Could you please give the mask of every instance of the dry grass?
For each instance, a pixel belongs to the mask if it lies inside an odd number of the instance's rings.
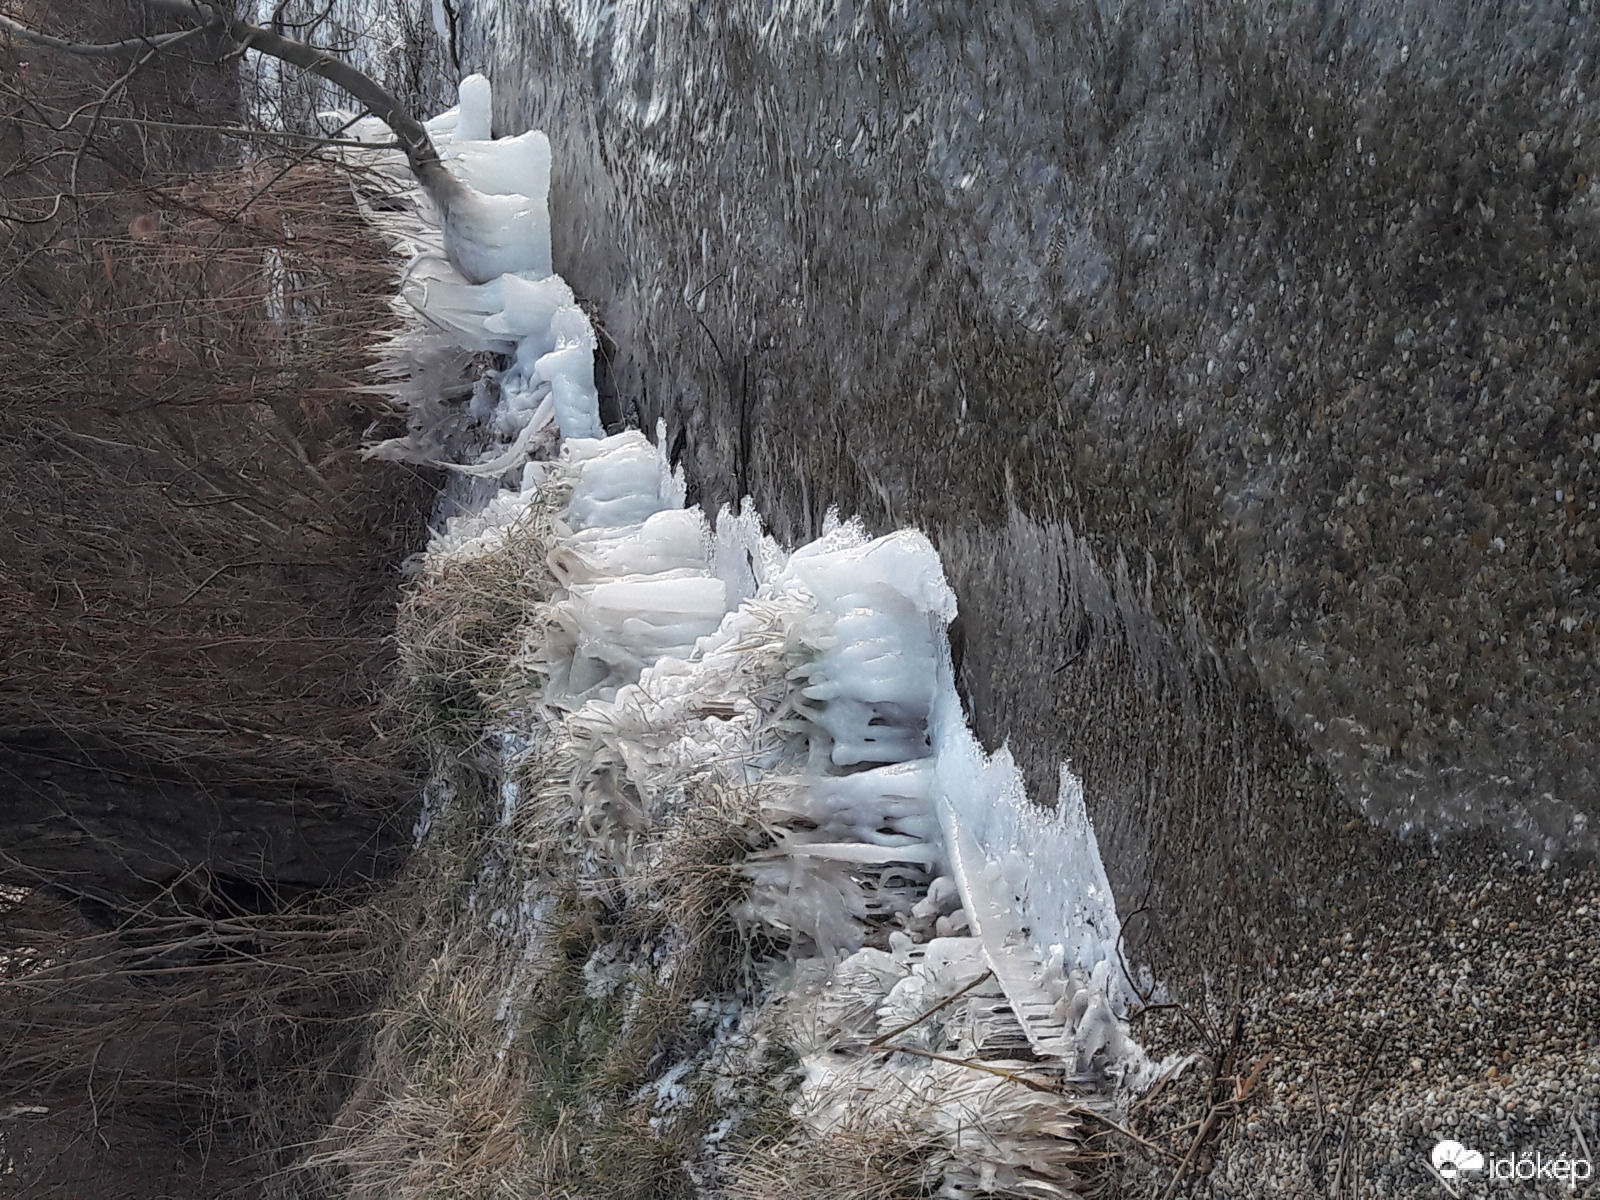
[[[196,1197],[251,1178],[262,1196],[302,1195],[305,1179],[287,1172],[299,1144],[331,1117],[364,1053],[368,1016],[388,986],[400,940],[398,921],[385,906],[305,903],[276,913],[176,914],[170,909],[108,929],[89,924],[76,908],[38,892],[13,890],[0,908],[0,1087],[13,1102],[39,1110],[36,1118],[8,1129],[4,1149],[24,1178],[139,1195],[146,1172],[136,1166],[142,1138],[173,1148],[162,1165]]]
[[[158,57],[119,85],[127,64],[15,48],[0,39],[0,285],[0,495],[7,509],[0,545],[0,727],[49,730],[180,769],[205,761],[216,784],[278,787],[307,782],[371,802],[405,785],[397,741],[374,736],[373,720],[389,669],[397,564],[420,540],[428,487],[393,465],[362,463],[359,452],[367,427],[388,417],[370,394],[373,348],[392,324],[393,258],[354,204],[346,172],[311,155],[241,161],[237,144],[205,130],[206,124],[238,124],[238,77],[231,65],[206,65],[204,53]],[[149,27],[148,8],[128,0],[96,0],[75,6],[26,5],[14,14],[93,41]]]
[[[365,380],[366,348],[386,323],[391,263],[361,227],[344,180],[332,169],[306,164],[275,180],[264,170],[242,169],[190,180],[181,186],[103,197],[107,205],[138,208],[154,222],[154,234],[56,240],[28,251],[9,273],[9,302],[0,305],[0,366],[9,381],[0,410],[0,484],[10,515],[0,536],[0,645],[4,645],[0,724],[82,731],[158,761],[225,760],[239,781],[270,782],[310,771],[355,794],[396,787],[394,747],[373,736],[372,713],[392,658],[387,642],[397,563],[420,536],[424,492],[397,468],[359,461],[362,432],[379,413],[352,389]]]
[[[462,785],[417,857],[435,867],[427,891],[434,899],[383,1019],[369,1071],[312,1164],[342,1171],[355,1200],[669,1200],[697,1196],[696,1182],[712,1178],[702,1137],[722,1113],[709,1101],[703,1079],[684,1105],[663,1115],[653,1086],[670,1067],[704,1053],[713,1029],[694,1001],[749,987],[750,942],[732,918],[744,885],[737,864],[756,838],[751,797],[723,791],[708,796],[680,837],[665,836],[656,869],[627,881],[573,880],[549,869],[564,858],[533,840],[553,833],[551,822],[499,824],[492,792]],[[557,801],[571,785],[556,756],[531,759],[519,775],[525,814],[538,807],[538,796]],[[524,881],[535,881],[542,898],[538,919],[524,937],[496,933],[484,914],[521,894]],[[610,960],[627,966],[624,977],[598,989],[585,966]],[[460,731],[468,748],[476,736]]]
[[[522,639],[537,635],[537,613],[556,588],[547,561],[554,499],[533,510],[492,554],[432,560],[401,607],[401,659],[409,674],[408,706],[415,731],[459,785],[418,855],[436,867],[431,893],[456,899],[434,906],[433,938],[416,941],[404,984],[391,1002],[370,1071],[315,1163],[347,1171],[352,1197],[392,1200],[603,1200],[687,1200],[715,1179],[704,1135],[726,1113],[711,1101],[705,1077],[692,1077],[682,1105],[662,1110],[655,1086],[669,1069],[706,1053],[716,1020],[694,1006],[711,996],[756,994],[755,961],[776,951],[736,918],[749,886],[740,864],[768,841],[755,791],[707,782],[697,786],[679,816],[650,830],[638,858],[643,868],[620,875],[580,866],[592,838],[573,799],[576,761],[559,743],[535,746],[510,772],[521,797],[513,820],[500,824],[498,796],[469,782],[486,733],[501,723],[534,721],[541,679]],[[495,931],[484,918],[492,908],[514,908],[529,883],[542,898],[535,927],[513,937]],[[763,1126],[788,1127],[779,1088]],[[623,976],[599,987],[593,965],[621,964]]]
[[[554,592],[556,583],[546,560],[550,542],[548,524],[554,513],[553,501],[533,507],[493,554],[430,560],[426,574],[408,588],[399,607],[398,628],[402,702],[414,741],[464,752],[476,742],[489,719],[514,705],[510,668],[527,615]]]
[[[338,1167],[353,1199],[432,1196],[440,1199],[527,1195],[519,1175],[529,1156],[521,1119],[524,1059],[503,1045],[502,1027],[494,1021],[502,967],[485,948],[450,945],[428,961],[421,980],[386,1014],[371,1068],[335,1126],[306,1162],[310,1168]]]
[[[40,1113],[0,1126],[7,1195],[213,1196],[247,1183],[251,1195],[310,1194],[311,1175],[282,1172],[301,1142],[332,1115],[363,1059],[367,1018],[392,976],[405,900],[378,907],[362,891],[319,896],[304,877],[281,888],[273,855],[294,841],[305,812],[360,841],[388,825],[416,791],[412,750],[383,727],[399,562],[419,540],[429,489],[392,465],[361,462],[363,432],[386,415],[368,394],[370,349],[391,322],[392,258],[361,220],[343,173],[314,159],[245,163],[218,137],[122,121],[236,122],[238,76],[183,55],[160,60],[97,100],[128,64],[21,50],[0,39],[0,466],[0,767],[6,774],[0,879],[24,881],[0,907],[0,1089]],[[132,0],[93,0],[72,6],[8,5],[12,15],[95,41],[150,30],[148,8]],[[105,115],[93,139],[51,129],[88,102]],[[153,867],[148,844],[189,838]],[[62,904],[66,892],[95,894],[98,905]]]
[[[445,945],[387,1011],[370,1072],[309,1166],[342,1170],[352,1200],[487,1200],[491,1197],[690,1197],[694,1190],[681,1164],[696,1157],[699,1128],[689,1123],[669,1132],[650,1127],[648,1106],[635,1097],[664,1046],[680,1035],[685,1012],[671,996],[647,986],[628,997],[595,997],[586,992],[582,969],[604,933],[590,905],[568,896],[549,919],[529,995],[519,998],[520,1022],[512,1037],[498,1014],[508,987],[518,978],[517,952],[470,928],[470,919],[458,922]]]
[[[789,1136],[758,1141],[738,1155],[727,1170],[722,1193],[729,1200],[923,1200],[938,1193],[941,1163],[948,1153],[941,1143],[911,1131],[874,1130],[855,1133],[838,1133],[826,1136]]]

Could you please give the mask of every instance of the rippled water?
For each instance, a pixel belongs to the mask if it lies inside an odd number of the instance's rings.
[[[1325,904],[1361,867],[1410,853],[1367,827],[1418,836],[1484,828],[1495,844],[1544,857],[1592,854],[1597,758],[1596,638],[1597,246],[1595,22],[1586,3],[1258,5],[685,3],[478,3],[465,27],[462,62],[495,78],[504,132],[542,126],[555,142],[556,266],[593,305],[610,337],[617,420],[666,421],[708,505],[750,492],[780,536],[812,536],[830,504],[884,528],[917,523],[938,543],[960,598],[964,684],[986,737],[1010,740],[1040,792],[1066,757],[1083,772],[1118,890],[1208,908],[1219,894]]]

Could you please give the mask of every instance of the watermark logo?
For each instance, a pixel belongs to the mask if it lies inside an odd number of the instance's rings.
[[[1485,1166],[1485,1158],[1481,1152],[1468,1148],[1455,1140],[1442,1140],[1434,1147],[1430,1157],[1434,1168],[1443,1179],[1453,1182],[1459,1179],[1465,1173],[1481,1171]]]
[[[1572,1188],[1593,1178],[1594,1168],[1590,1158],[1565,1155],[1546,1158],[1541,1151],[1526,1151],[1505,1155],[1486,1155],[1449,1138],[1436,1144],[1430,1154],[1431,1163],[1439,1178],[1448,1185],[1481,1172],[1492,1182],[1555,1182]]]

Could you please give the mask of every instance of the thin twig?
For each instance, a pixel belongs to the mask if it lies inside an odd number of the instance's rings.
[[[315,145],[373,150],[403,149],[398,141],[374,142],[309,134],[292,131],[257,129],[244,127],[205,123],[165,121],[149,118],[107,115],[99,118],[103,122],[185,131],[214,133],[237,137],[293,141]],[[64,126],[58,127],[48,122],[11,118],[11,122],[20,126],[50,129],[55,132],[66,132],[76,120],[81,112],[72,115]]]
[[[7,16],[0,15],[0,28],[18,38],[36,46],[59,50],[83,57],[116,57],[141,51],[162,51],[191,40],[202,34],[221,30],[220,22],[213,22],[191,29],[149,37],[138,37],[110,43],[88,43],[78,42],[37,31]]]
[[[931,1007],[910,1021],[878,1037],[868,1044],[868,1049],[876,1049],[893,1038],[911,1029],[933,1015],[968,993],[993,976],[993,972],[990,968],[960,989]]]

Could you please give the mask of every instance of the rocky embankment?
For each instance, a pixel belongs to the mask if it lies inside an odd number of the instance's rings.
[[[1494,859],[1465,876],[1426,860],[1411,864],[1417,903],[1406,917],[1353,918],[1342,933],[1271,946],[1264,984],[1242,993],[1234,1069],[1243,1077],[1261,1063],[1257,1084],[1195,1158],[1198,1195],[1216,1197],[1415,1196],[1447,1194],[1430,1171],[1430,1153],[1440,1141],[1451,1139],[1492,1159],[1587,1160],[1600,1142],[1600,1034],[1593,1000],[1600,983],[1600,883],[1591,871],[1563,879]],[[1210,1111],[1209,1079],[1203,1072],[1145,1104],[1150,1126],[1172,1128],[1183,1115],[1199,1121]],[[1464,1178],[1457,1194],[1572,1195],[1570,1187],[1552,1178],[1490,1183],[1483,1172]],[[1193,1025],[1166,1010],[1150,1013],[1151,1026],[1182,1042],[1194,1037]],[[1209,1016],[1227,1036],[1233,1008],[1213,998]]]

